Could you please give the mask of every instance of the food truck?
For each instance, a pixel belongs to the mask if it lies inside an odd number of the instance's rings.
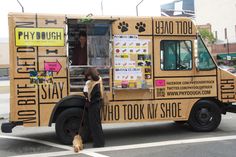
[[[196,131],[211,131],[217,128],[221,121],[221,115],[230,112],[235,112],[236,92],[236,76],[219,68],[208,51],[197,31],[196,26],[191,19],[182,17],[110,17],[87,15],[57,15],[53,14],[9,13],[10,61],[10,121],[1,125],[2,132],[11,133],[13,128],[20,125],[27,127],[54,126],[59,139],[63,144],[70,144],[72,140],[71,130],[79,130],[80,122],[82,118],[85,101],[83,94],[83,87],[85,83],[84,71],[89,67],[96,67],[103,80],[104,92],[104,103],[101,110],[102,123],[121,123],[167,121],[183,122],[187,123]],[[82,31],[86,32],[87,60],[87,65],[72,65],[73,55],[77,52],[75,44],[79,42],[79,34]]]

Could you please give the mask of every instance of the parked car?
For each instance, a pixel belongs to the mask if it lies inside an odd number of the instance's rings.
[[[236,75],[236,68],[230,66],[224,65],[219,65],[220,68],[227,71],[231,73],[235,73]]]

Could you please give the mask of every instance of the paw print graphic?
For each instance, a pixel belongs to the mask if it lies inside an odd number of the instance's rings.
[[[129,27],[128,23],[127,23],[123,21],[124,22],[120,22],[118,26],[118,29],[120,29],[122,33],[128,31],[128,25]]]
[[[140,33],[145,31],[146,24],[142,22],[138,22],[140,23],[137,23],[135,27]]]

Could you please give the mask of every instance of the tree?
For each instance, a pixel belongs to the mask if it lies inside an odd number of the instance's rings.
[[[208,30],[204,28],[200,29],[199,28],[199,32],[203,39],[203,40],[208,42],[212,44],[213,44],[216,40],[213,35],[213,33]]]

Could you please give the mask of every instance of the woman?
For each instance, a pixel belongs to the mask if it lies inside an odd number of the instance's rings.
[[[87,65],[87,35],[85,31],[81,31],[79,34],[79,43],[76,43],[75,46],[75,50],[73,54],[72,61],[72,65]]]
[[[93,146],[96,147],[104,147],[105,141],[101,123],[101,119],[100,112],[103,94],[103,90],[102,79],[95,68],[88,68],[87,73],[86,71],[85,75],[88,80],[85,85],[84,90],[85,95],[87,98],[88,102],[89,102],[87,106],[88,112],[88,117],[89,127],[93,138],[94,144]]]

